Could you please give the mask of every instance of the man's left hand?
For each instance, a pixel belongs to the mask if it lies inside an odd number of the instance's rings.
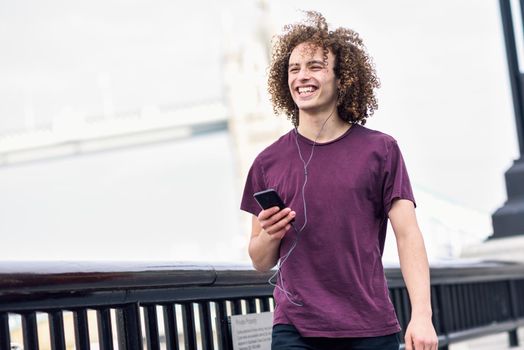
[[[438,339],[430,318],[424,317],[412,317],[411,321],[410,321],[405,334],[405,350],[438,350]]]

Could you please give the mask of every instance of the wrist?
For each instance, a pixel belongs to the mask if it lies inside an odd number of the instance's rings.
[[[427,318],[431,319],[432,317],[432,312],[431,308],[413,308],[411,314],[411,318]]]

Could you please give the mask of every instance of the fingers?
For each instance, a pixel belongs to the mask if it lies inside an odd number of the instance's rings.
[[[277,206],[267,209],[261,211],[258,216],[259,221],[267,220],[268,219],[275,214],[279,212],[279,207],[275,207]],[[291,210],[288,208],[286,208],[281,211]]]
[[[410,333],[406,333],[405,338],[405,350],[414,350],[411,335]]]
[[[418,338],[413,339],[410,337],[406,336],[405,343],[405,350],[438,350],[438,342],[437,340]]]
[[[278,207],[274,207],[261,211],[258,216],[258,219],[262,228],[270,235],[272,235],[276,238],[281,239],[285,234],[291,227],[290,222],[297,214],[289,208],[281,209],[280,211]]]

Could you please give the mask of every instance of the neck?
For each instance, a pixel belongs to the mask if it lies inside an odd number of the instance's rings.
[[[336,108],[327,113],[308,114],[306,111],[299,111],[299,121],[298,132],[303,136],[313,141],[320,142],[329,142],[339,137],[351,127],[349,123],[342,120],[339,116]]]

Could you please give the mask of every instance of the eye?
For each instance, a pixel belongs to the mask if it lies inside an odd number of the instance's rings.
[[[298,72],[300,70],[296,67],[293,67],[289,69],[289,72],[294,73]]]

